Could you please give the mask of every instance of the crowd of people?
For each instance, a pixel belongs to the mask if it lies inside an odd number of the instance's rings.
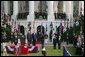
[[[14,43],[16,46],[18,43],[18,39],[20,39],[21,45],[25,45],[26,43],[25,41],[27,37],[27,43],[29,45],[31,45],[31,44],[35,46],[36,45],[36,41],[39,40],[41,41],[42,49],[45,47],[45,34],[44,34],[41,32],[38,33],[38,34],[34,32],[32,34],[30,30],[28,30],[27,35],[23,35],[23,34],[17,31],[11,33],[11,37],[10,40],[12,45]],[[84,50],[84,38],[82,34],[78,35],[74,35],[73,39],[74,37],[73,42],[74,47],[76,47],[76,50],[77,54],[83,54],[84,52],[83,48]],[[59,33],[55,34],[57,33],[54,34],[53,43],[53,48],[56,49],[56,45],[58,42],[58,49],[61,49],[61,36],[59,35],[63,35],[61,33],[57,34]],[[69,42],[68,40],[67,43]],[[59,30],[59,32],[60,32],[60,31]],[[67,37],[68,37],[68,36],[67,35]]]
[[[73,42],[75,49],[76,47],[76,54],[80,55],[84,55],[84,37],[82,33],[79,34],[81,35],[75,35],[74,40],[74,44]]]

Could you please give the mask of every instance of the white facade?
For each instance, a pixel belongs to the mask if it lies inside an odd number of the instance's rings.
[[[47,20],[41,19],[43,20],[35,20],[35,16],[34,15],[34,11],[38,11],[37,6],[38,8],[38,4],[35,4],[39,2],[39,1],[35,3],[35,1],[29,1],[29,15],[26,16],[28,17],[24,20],[17,20],[17,16],[19,11],[18,10],[18,4],[19,6],[18,1],[13,1],[13,15],[11,16],[12,18],[13,19],[20,23],[21,26],[22,24],[25,28],[25,34],[27,34],[28,26],[27,28],[28,22],[32,22],[33,25],[33,23],[34,19],[35,21],[34,27],[35,25],[35,29],[34,30],[37,31],[37,28],[40,24],[41,26],[41,22],[46,29],[46,23],[47,25],[47,31],[48,29],[47,33],[49,34],[50,28],[50,23],[53,22],[53,27],[55,32],[56,27],[55,29],[55,26],[59,26],[62,20],[63,21],[65,21],[63,19],[59,20],[60,19],[55,19],[54,16],[54,14],[52,13],[56,12],[57,14],[58,10],[57,5],[58,5],[58,1],[54,2],[56,1],[46,1],[47,3],[48,8],[47,11],[48,15],[47,16]],[[68,20],[69,18],[69,26],[74,24],[72,23],[74,18],[73,17],[73,1],[63,1],[63,12],[66,13],[67,17]],[[4,1],[4,6],[5,10],[4,10],[7,15],[9,12],[9,6],[8,8],[9,4],[8,1]],[[84,16],[84,1],[79,1],[79,5],[80,5],[79,7],[81,7],[81,5],[80,4],[82,4],[82,8],[83,9],[82,13]],[[66,27],[66,24],[67,26],[66,22],[67,21],[63,22]],[[80,8],[79,9],[80,12]],[[70,23],[71,21],[71,25]],[[33,29],[31,30],[33,31]],[[35,7],[35,5],[36,5],[36,6]],[[36,8],[36,9],[35,10],[35,8]],[[31,26],[32,26],[32,25],[31,25]]]

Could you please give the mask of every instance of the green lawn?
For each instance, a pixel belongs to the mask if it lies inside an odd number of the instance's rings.
[[[67,48],[71,55],[75,55],[76,51],[76,50],[73,46],[71,47],[67,47]]]
[[[63,56],[63,49],[61,48],[60,50],[57,48],[54,50],[52,46],[46,46],[47,56]],[[41,47],[38,53],[31,53],[24,55],[19,55],[22,56],[42,56],[41,49],[42,51]],[[15,56],[16,55],[10,54],[7,55],[11,56]],[[1,55],[2,57],[2,52]]]
[[[76,48],[72,46],[71,47],[67,47],[68,50],[72,56],[83,56],[81,55],[77,55],[76,52]]]

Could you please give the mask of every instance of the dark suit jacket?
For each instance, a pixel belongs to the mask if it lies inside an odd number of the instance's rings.
[[[53,44],[56,44],[57,40],[56,42],[56,38],[53,39]]]
[[[27,39],[30,41],[32,38],[30,33],[27,33]]]

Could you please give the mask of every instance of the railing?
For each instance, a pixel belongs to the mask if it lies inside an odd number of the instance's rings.
[[[66,14],[64,13],[54,13],[55,19],[66,19]]]
[[[47,19],[47,13],[43,12],[35,12],[35,19]]]
[[[24,12],[22,13],[18,13],[17,18],[18,19],[27,19],[27,14],[28,16],[29,12]]]

